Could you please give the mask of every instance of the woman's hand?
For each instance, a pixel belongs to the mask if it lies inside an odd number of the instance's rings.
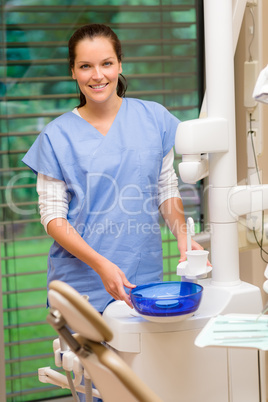
[[[187,226],[185,220],[183,206],[181,198],[169,198],[162,203],[160,207],[160,211],[166,223],[171,231],[177,239],[178,248],[180,252],[180,257],[179,262],[182,262],[186,260],[187,242]],[[192,250],[203,250],[203,247],[196,242],[192,238],[191,242],[191,246]],[[207,265],[210,265],[209,261]]]
[[[187,242],[187,237],[185,236],[180,236],[182,237],[178,239],[178,248],[180,252],[180,257],[179,262],[182,262],[186,260]],[[203,250],[204,248],[202,246],[192,239],[191,240],[191,246],[192,250]]]
[[[116,300],[121,300],[126,302],[129,307],[133,308],[133,306],[129,295],[125,292],[124,286],[130,289],[136,288],[136,285],[130,283],[123,272],[118,266],[107,260],[107,262],[98,272],[101,278],[107,292]]]
[[[178,248],[180,252],[180,256],[179,263],[180,263],[186,260],[187,242],[187,236],[181,236],[178,241]],[[192,239],[191,240],[191,249],[194,250],[203,250],[204,248],[198,243]],[[209,260],[207,262],[208,267],[209,266],[211,266],[211,264]]]

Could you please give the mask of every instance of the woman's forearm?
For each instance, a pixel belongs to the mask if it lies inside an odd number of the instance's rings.
[[[166,200],[161,204],[160,209],[161,214],[167,225],[172,233],[173,233],[177,240],[181,236],[186,236],[187,233],[185,220],[183,204],[181,198],[173,197]]]
[[[182,201],[180,198],[173,197],[175,198],[170,198],[163,202],[160,207],[160,211],[167,225],[176,238],[177,240],[178,248],[180,252],[180,262],[186,260],[187,242],[187,227],[185,219],[184,211]],[[192,249],[203,249],[203,247],[201,246],[192,239],[191,244]]]
[[[70,225],[66,219],[62,218],[55,218],[48,223],[47,228],[48,234],[52,237],[65,249],[70,253],[85,263],[100,275],[105,288],[115,300],[124,300],[131,308],[133,307],[129,296],[123,287],[131,288],[130,289],[135,287],[135,285],[130,283],[121,269],[116,265],[98,253],[86,243],[76,230]]]
[[[80,235],[74,228],[66,219],[62,218],[55,218],[48,223],[47,227],[47,231],[50,236],[54,239],[65,249],[71,254],[87,264],[98,273],[107,260],[106,258],[102,256],[86,243]]]

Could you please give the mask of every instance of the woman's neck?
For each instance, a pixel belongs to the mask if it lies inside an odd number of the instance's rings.
[[[113,101],[100,103],[92,102],[88,102],[82,107],[78,109],[81,116],[85,119],[91,123],[91,119],[93,121],[101,119],[104,120],[110,120],[111,118],[115,118],[115,117],[119,110],[121,106],[122,102],[122,98],[121,98],[117,96]]]
[[[98,104],[94,103],[94,105],[88,103],[82,107],[78,109],[80,116],[98,130],[101,134],[105,136],[108,132],[111,127],[116,116],[121,106],[122,102],[122,98],[118,97],[118,101],[110,104],[111,105],[105,104]]]

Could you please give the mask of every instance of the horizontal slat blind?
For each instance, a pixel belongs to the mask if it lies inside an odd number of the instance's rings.
[[[77,105],[77,88],[68,71],[67,54],[67,41],[76,28],[88,23],[105,23],[115,30],[122,42],[124,56],[123,61],[123,72],[128,80],[127,96],[156,101],[164,105],[175,115],[182,120],[197,118],[200,104],[200,74],[202,77],[202,63],[199,58],[200,46],[198,11],[200,0],[128,0],[122,5],[120,0],[44,0],[40,2],[36,0],[0,0],[1,7],[0,78],[0,201],[1,213],[0,220],[3,312],[5,344],[7,399],[11,401],[27,401],[62,395],[69,392],[38,382],[37,368],[50,365],[54,367],[52,355],[52,340],[56,335],[46,322],[46,259],[51,240],[45,233],[40,224],[35,186],[35,176],[21,163],[21,159],[40,131],[48,122]],[[163,226],[163,240],[165,275],[167,279],[173,279],[178,257],[176,241]],[[200,214],[199,187],[186,186],[180,183],[181,192],[186,201],[186,210],[198,220]]]

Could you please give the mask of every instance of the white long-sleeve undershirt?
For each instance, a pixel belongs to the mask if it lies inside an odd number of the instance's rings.
[[[66,219],[67,217],[69,206],[69,195],[66,183],[63,181],[38,173],[37,180],[37,192],[39,196],[39,206],[41,218],[41,222],[47,232],[47,226],[50,221],[56,218],[62,218]],[[158,204],[159,206],[166,200],[174,197],[181,198],[178,188],[178,180],[173,166],[174,160],[174,153],[172,148],[167,155],[163,159],[162,167],[158,183]],[[72,112],[80,116],[76,108]]]

